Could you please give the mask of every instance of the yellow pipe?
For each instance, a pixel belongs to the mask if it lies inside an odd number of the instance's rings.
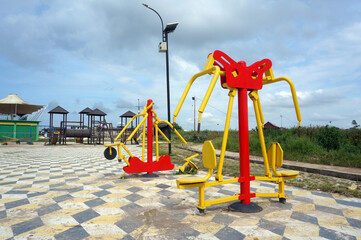
[[[174,170],[181,170],[179,171],[184,172],[185,168],[189,163],[190,160],[194,158],[199,156],[199,154],[194,154],[196,155],[192,155],[192,156],[185,159],[184,158],[185,163],[180,167],[175,167]],[[191,166],[191,170],[195,169],[194,168],[194,167],[190,165]]]
[[[229,92],[228,97],[229,95],[229,101],[225,124],[223,138],[222,143],[220,156],[218,170],[217,169],[217,174],[215,175],[215,179],[218,181],[223,181],[223,177],[222,173],[225,155],[226,148],[228,137],[230,123],[233,105],[234,97],[235,97],[237,93],[237,89],[231,89]]]
[[[134,157],[133,156],[129,151],[124,145],[123,143],[119,143],[118,146],[118,159],[123,159],[129,167],[129,165],[130,165],[128,161],[127,160],[124,155],[121,154],[121,146],[123,147],[130,156],[130,157]]]
[[[189,91],[191,86],[195,80],[199,77],[204,76],[202,75],[214,73],[217,77],[218,78],[220,70],[218,66],[213,66],[213,67],[206,69],[194,75],[189,81],[183,93],[179,102],[173,115],[174,116],[173,121],[174,124],[176,121],[176,117],[177,117],[182,106]],[[211,86],[210,86],[207,92],[208,94],[208,92],[213,90],[213,88],[211,89],[210,90]],[[215,77],[213,77],[212,82],[213,82]],[[214,85],[213,86],[214,88]]]
[[[259,104],[257,102],[259,101],[259,97],[257,91],[252,91],[248,94],[251,99],[253,103],[256,119],[258,131],[260,142],[262,153],[264,159],[265,173],[264,175],[270,178],[269,163],[267,155],[267,152],[264,139],[263,131],[260,118],[260,112],[258,108]]]
[[[157,122],[160,123],[165,123],[169,126],[170,126],[173,131],[174,129],[174,131],[184,144],[187,144],[186,140],[181,136],[179,132],[175,129],[173,125],[166,120],[161,120]],[[169,142],[170,144],[170,141]]]
[[[174,128],[174,131],[184,144],[187,144],[186,140],[182,137],[178,131]]]
[[[153,117],[155,120],[153,124],[156,129],[156,138],[158,138],[158,132],[162,133],[161,134],[165,139],[168,143],[172,143],[171,142],[160,129],[158,126],[159,123],[163,123],[164,122],[168,124],[171,128],[174,126],[169,123],[170,122],[163,120],[165,121],[160,120],[157,116],[156,112],[155,112],[153,108],[152,113],[153,113]],[[157,146],[158,148],[158,145]]]
[[[212,67],[214,63],[214,61],[215,61],[213,57],[213,53],[211,53],[207,58],[206,64],[204,66],[202,70],[203,71],[208,69]]]
[[[223,181],[223,182],[216,181],[201,183],[192,184],[178,185],[177,187],[180,189],[193,188],[198,187],[202,185],[205,185],[205,187],[208,187],[222,185],[233,183],[237,183],[239,178],[237,177],[229,179]]]
[[[140,113],[140,114],[133,116],[131,119],[121,131],[114,140],[117,141],[120,137],[125,131],[129,126],[134,119],[140,116],[144,116],[145,113]]]
[[[147,112],[144,116],[144,117],[140,123],[138,125],[133,131],[129,137],[128,136],[127,141],[131,140],[132,138],[138,130],[142,124],[142,123],[146,121],[148,115]]]
[[[208,181],[210,177],[211,177],[213,173],[213,169],[209,169],[207,175],[203,178],[207,179],[204,181]]]
[[[211,205],[223,203],[233,201],[235,201],[239,199],[239,195],[234,195],[234,196],[219,198],[217,199],[205,200],[205,204],[204,202],[205,207],[211,206]]]
[[[206,106],[210,97],[211,93],[212,93],[216,83],[217,83],[218,78],[220,73],[220,70],[218,66],[215,66],[216,68],[215,72],[210,85],[209,86],[200,106],[198,110],[199,114],[198,119],[198,132],[200,131],[201,117],[202,113],[203,113]]]
[[[285,191],[284,184],[284,179],[282,178],[281,177],[278,186],[279,184],[279,196],[277,197],[281,198],[285,198],[285,196],[284,189]]]
[[[198,152],[197,154],[195,154],[185,159],[184,160],[188,162],[190,160],[194,158],[199,156]]]
[[[106,147],[116,146],[120,144],[121,143],[112,143],[114,144],[103,145]]]
[[[148,111],[152,106],[153,108],[154,102],[153,102],[148,106],[147,104],[144,111]]]
[[[143,109],[141,113],[136,115],[131,118],[131,119],[122,130],[114,140],[117,141],[124,132],[129,126],[134,119],[138,117],[143,116],[145,118],[147,118],[148,115],[147,114],[148,109],[152,107],[154,105],[153,101],[149,106],[146,105]],[[128,137],[127,142],[129,139]],[[135,134],[134,132],[133,135]]]
[[[160,130],[158,126],[156,124],[155,127],[158,131],[165,139],[168,143],[172,143],[171,142],[166,136],[163,132],[164,131]]]
[[[133,157],[133,156],[130,151],[126,148],[124,144],[122,143],[121,145],[126,152],[131,156],[129,157]]]
[[[279,195],[279,193],[256,193],[256,197],[278,197]]]
[[[237,177],[233,178],[225,180],[224,180],[221,182],[218,181],[206,182],[206,187],[216,186],[221,185],[232,183],[237,183],[239,178]]]
[[[146,132],[146,122],[144,122],[143,126],[142,141],[142,160],[144,163],[145,159],[145,140],[146,136],[145,138]]]
[[[272,170],[275,174],[276,176],[280,177],[283,175],[277,172],[275,164],[276,164],[276,159],[277,145],[276,143],[272,143],[270,147],[271,147],[271,152],[272,156],[271,156],[272,158],[270,162],[271,162],[271,166]]]
[[[200,209],[204,209],[206,208],[205,203],[205,188],[204,184],[200,186],[199,187],[199,195],[198,193],[199,197],[199,205],[197,207]]]
[[[153,124],[156,129],[157,131],[158,129],[157,133],[156,133],[158,136],[158,130],[161,134],[165,139],[168,143],[172,143],[171,142],[160,129],[158,126],[159,123],[163,123],[164,122],[168,124],[171,128],[173,128],[173,124],[172,126],[168,121],[163,120],[163,121],[158,118],[156,113],[153,108],[152,110],[153,116],[153,117],[155,120]]]
[[[261,125],[262,123],[262,128],[264,128],[264,124],[265,122],[263,113],[260,100],[259,98],[257,102],[260,115]],[[257,91],[257,95],[258,94],[258,90],[254,90]]]
[[[255,176],[255,180],[264,181],[277,181],[280,179],[277,177],[273,177],[259,176]]]
[[[156,144],[156,161],[159,161],[159,146],[158,135],[158,131],[159,129],[157,125],[157,122],[154,122],[153,125],[155,126],[155,130]]]
[[[119,143],[117,146],[118,150],[118,154],[119,152],[118,157],[118,161],[120,158],[121,147]]]
[[[123,156],[123,160],[126,162],[127,166],[130,166],[130,164],[127,159],[126,159],[124,155]]]
[[[291,91],[294,104],[297,117],[299,124],[300,127],[301,125],[302,118],[301,115],[299,105],[297,97],[295,88],[293,83],[292,80],[286,77],[281,77],[273,79],[268,79],[264,78],[263,81],[263,83],[264,85],[281,81],[285,81],[289,84]]]
[[[160,120],[157,116],[157,115],[154,109],[151,110],[152,114],[152,115],[156,122],[159,122]]]

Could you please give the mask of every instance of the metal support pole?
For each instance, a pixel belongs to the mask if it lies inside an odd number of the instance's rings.
[[[167,45],[166,56],[166,69],[167,87],[167,113],[168,119],[167,117],[168,122],[171,122],[170,113],[170,96],[169,71],[169,65],[168,48],[168,34],[167,32],[163,32],[165,41]],[[171,129],[169,125],[168,124],[168,129],[169,135],[168,137],[171,142]],[[171,153],[171,143],[168,144],[169,156]]]
[[[153,118],[151,110],[152,110],[152,107],[148,109],[147,128],[147,163],[150,164],[153,162],[153,124]],[[152,105],[152,100],[150,98],[147,103],[147,105],[148,107],[151,103]],[[152,172],[148,172],[147,174],[152,174]]]
[[[242,181],[240,184],[241,196],[244,196],[244,198],[241,202],[244,204],[250,204],[250,182],[249,175],[250,177],[249,160],[249,144],[248,121],[248,114],[247,89],[239,89],[238,94],[238,101],[239,123],[239,139],[240,161],[240,178]]]
[[[262,211],[262,207],[261,207],[254,203],[251,203],[250,198],[255,197],[255,193],[250,193],[250,181],[255,179],[255,176],[250,177],[249,156],[249,143],[248,120],[248,107],[247,88],[239,88],[238,91],[238,103],[239,125],[239,136],[240,170],[240,174],[239,178],[240,188],[239,202],[236,202],[230,205],[229,208],[234,211],[247,212],[249,213]]]
[[[195,96],[191,98],[193,99],[191,100],[194,100],[194,136],[196,132],[196,97]]]

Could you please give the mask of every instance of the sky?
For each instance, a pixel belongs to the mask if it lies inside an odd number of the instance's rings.
[[[40,0],[14,1],[0,0],[0,99],[13,92],[29,103],[48,106],[40,120],[40,125],[49,125],[49,111],[58,105],[69,111],[68,120],[78,121],[80,110],[87,108],[98,108],[107,114],[106,120],[116,125],[120,120],[119,116],[128,111],[137,112],[138,104],[143,108],[149,98],[155,102],[155,110],[161,119],[167,119],[166,60],[165,53],[158,53],[158,45],[162,38],[161,21],[155,13],[141,4],[146,3],[160,14],[165,24],[179,22],[175,31],[169,34],[169,60],[171,117],[191,76],[203,70],[208,54],[220,49],[236,61],[244,60],[248,65],[266,58],[270,59],[275,77],[285,76],[291,79],[295,86],[302,116],[302,126],[321,126],[328,125],[344,128],[352,128],[352,119],[361,124],[361,1],[281,0],[232,0],[224,1],[216,0],[184,1],[136,0],[129,1],[109,0],[46,1]],[[259,92],[265,120],[282,127],[292,127],[298,125],[289,87],[284,81],[264,86]],[[228,102],[228,90],[224,89],[217,83],[202,117],[202,129],[223,130]],[[187,130],[193,130],[194,116],[194,102],[197,110],[211,81],[211,76],[204,76],[195,81],[177,118],[177,123]],[[252,102],[248,100],[249,128],[254,128],[256,124]],[[237,129],[238,123],[237,103],[235,100],[230,129]]]

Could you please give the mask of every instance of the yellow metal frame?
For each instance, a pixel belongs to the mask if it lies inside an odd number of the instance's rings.
[[[179,167],[175,167],[174,170],[180,170],[181,172],[185,172],[187,165],[188,165],[192,168],[188,171],[191,172],[195,169],[196,170],[198,170],[198,166],[193,162],[190,160],[192,159],[199,156],[199,154],[195,154],[188,158],[184,159],[185,163],[181,166]]]
[[[205,141],[203,146],[202,153],[202,158],[204,167],[208,169],[208,174],[204,177],[192,177],[180,178],[176,180],[177,186],[179,189],[183,189],[192,188],[198,187],[199,191],[199,203],[197,207],[198,209],[203,210],[207,207],[212,205],[230,201],[238,200],[238,195],[222,198],[207,200],[205,200],[205,188],[208,187],[220,185],[225,184],[238,182],[238,178],[231,179],[222,181],[217,181],[207,182],[213,174],[213,170],[217,167],[216,156],[215,150],[211,141]]]
[[[276,169],[276,165],[281,168],[283,160],[283,151],[279,143],[272,143],[270,147],[267,152],[266,148],[263,131],[264,123],[264,119],[263,115],[260,101],[258,93],[258,90],[254,90],[249,93],[249,96],[253,103],[257,125],[258,133],[260,141],[265,170],[264,176],[256,176],[254,180],[270,181],[278,183],[278,189],[279,189],[277,193],[256,193],[256,197],[277,197],[281,200],[286,198],[284,191],[284,181],[288,179],[292,179],[298,177],[299,172],[295,171],[288,171],[278,172]],[[301,116],[297,98],[295,88],[293,82],[289,78],[283,77],[274,79],[271,67],[265,74],[267,76],[263,78],[263,84],[268,84],[278,82],[283,80],[287,82],[290,86],[291,91],[298,121],[300,127],[302,118]],[[272,177],[272,173],[273,172],[277,177]],[[271,163],[272,172],[271,172],[270,171],[270,163]],[[278,162],[280,164],[275,164]]]
[[[212,74],[214,75],[212,79],[208,89],[198,111],[199,112],[198,123],[198,130],[201,122],[201,117],[207,104],[211,94],[212,93],[219,76],[221,73],[220,68],[217,66],[212,66],[214,62],[213,54],[210,54],[204,67],[202,71],[194,75],[189,81],[183,93],[179,102],[173,115],[173,125],[176,121],[176,119],[183,104],[193,83],[194,83],[196,79],[207,74]]]
[[[142,133],[138,136],[137,140],[142,138],[142,157],[141,159],[144,163],[145,159],[145,152],[146,144],[145,146],[146,132],[146,122],[148,115],[148,110],[154,105],[153,101],[148,107],[146,104],[142,111],[142,112],[132,117],[131,119],[117,136],[115,139],[115,142],[119,140],[126,130],[135,119],[139,117],[144,117],[125,141],[130,141],[142,126]],[[155,129],[156,149],[156,161],[159,161],[159,132],[169,144],[171,142],[161,130],[158,126],[161,123],[166,123],[177,135],[183,143],[187,144],[186,141],[174,127],[172,124],[165,120],[160,120],[157,115],[154,109],[152,109],[151,112],[154,120],[153,125]],[[131,158],[133,155],[125,145],[123,142],[116,142],[118,143],[108,144],[104,146],[109,148],[109,154],[112,155],[112,147],[116,145],[118,152],[118,161],[124,160],[129,167],[130,163],[126,158],[121,152],[122,148],[128,153]],[[195,163],[190,160],[199,155],[197,154],[185,159],[185,162],[183,166],[174,168],[183,172],[188,164],[191,168],[191,170],[198,169]]]
[[[267,152],[263,134],[264,119],[257,89],[249,92],[249,96],[253,102],[262,152],[264,160],[265,171],[264,176],[256,176],[254,180],[270,181],[277,182],[279,186],[278,193],[256,193],[256,197],[277,197],[281,200],[286,198],[284,191],[284,181],[290,179],[298,177],[298,171],[277,171],[275,166],[282,167],[283,155],[283,151],[278,143],[273,144]],[[225,184],[238,182],[238,177],[232,179],[224,180],[222,173],[228,136],[234,98],[237,93],[237,89],[229,87],[226,83],[221,86],[229,90],[229,100],[220,155],[217,172],[215,175],[215,181],[208,181],[213,173],[213,168],[208,168],[208,173],[205,178],[182,178],[177,180],[177,188],[182,189],[199,187],[199,200],[198,209],[203,210],[207,207],[215,204],[238,200],[239,194],[233,196],[209,200],[205,200],[205,188]],[[213,66],[214,62],[213,54],[210,54],[202,71],[194,75],[189,81],[184,91],[173,115],[173,126],[192,85],[196,79],[206,74],[214,75],[199,108],[198,131],[201,123],[201,116],[207,104],[219,76],[224,76],[226,72],[220,71],[219,66]],[[264,73],[263,84],[265,85],[281,81],[285,81],[289,84],[298,121],[300,126],[302,120],[294,84],[289,78],[284,77],[274,78],[272,67]],[[214,154],[210,147],[209,149],[201,152],[208,156]],[[272,170],[276,177],[272,177],[272,172],[270,172],[270,163]],[[281,151],[282,154],[276,154]],[[209,144],[206,140],[205,144]],[[203,163],[205,161],[203,155]],[[271,154],[271,157],[266,156]]]
[[[292,80],[286,77],[284,77],[274,78],[274,76],[272,68],[271,68],[265,72],[265,77],[263,77],[263,85],[265,85],[282,81],[286,81],[289,84],[291,92],[294,105],[296,113],[297,118],[299,123],[299,126],[301,126],[302,117],[301,116],[299,105],[297,97],[295,88],[293,83]],[[264,124],[263,114],[262,116],[263,124]],[[262,112],[261,107],[260,107],[260,111],[262,115]],[[259,105],[260,106],[260,102]]]

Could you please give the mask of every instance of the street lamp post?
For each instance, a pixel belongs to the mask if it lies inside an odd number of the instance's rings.
[[[160,42],[159,47],[159,52],[165,52],[166,54],[166,71],[167,91],[167,108],[168,114],[167,112],[168,118],[168,122],[171,122],[170,113],[170,94],[169,73],[169,66],[168,45],[168,33],[169,33],[173,32],[176,28],[178,24],[177,22],[173,23],[167,24],[165,28],[164,29],[163,21],[160,15],[157,11],[150,7],[146,4],[142,3],[144,4],[142,5],[151,10],[157,14],[161,21],[162,29],[162,42]],[[169,126],[168,125],[169,139],[170,141],[171,139],[171,130]],[[171,154],[171,144],[168,145],[169,150],[169,154]]]
[[[194,105],[194,136],[196,133],[196,97],[194,97],[196,96],[192,97],[192,99],[194,102],[193,107]]]

